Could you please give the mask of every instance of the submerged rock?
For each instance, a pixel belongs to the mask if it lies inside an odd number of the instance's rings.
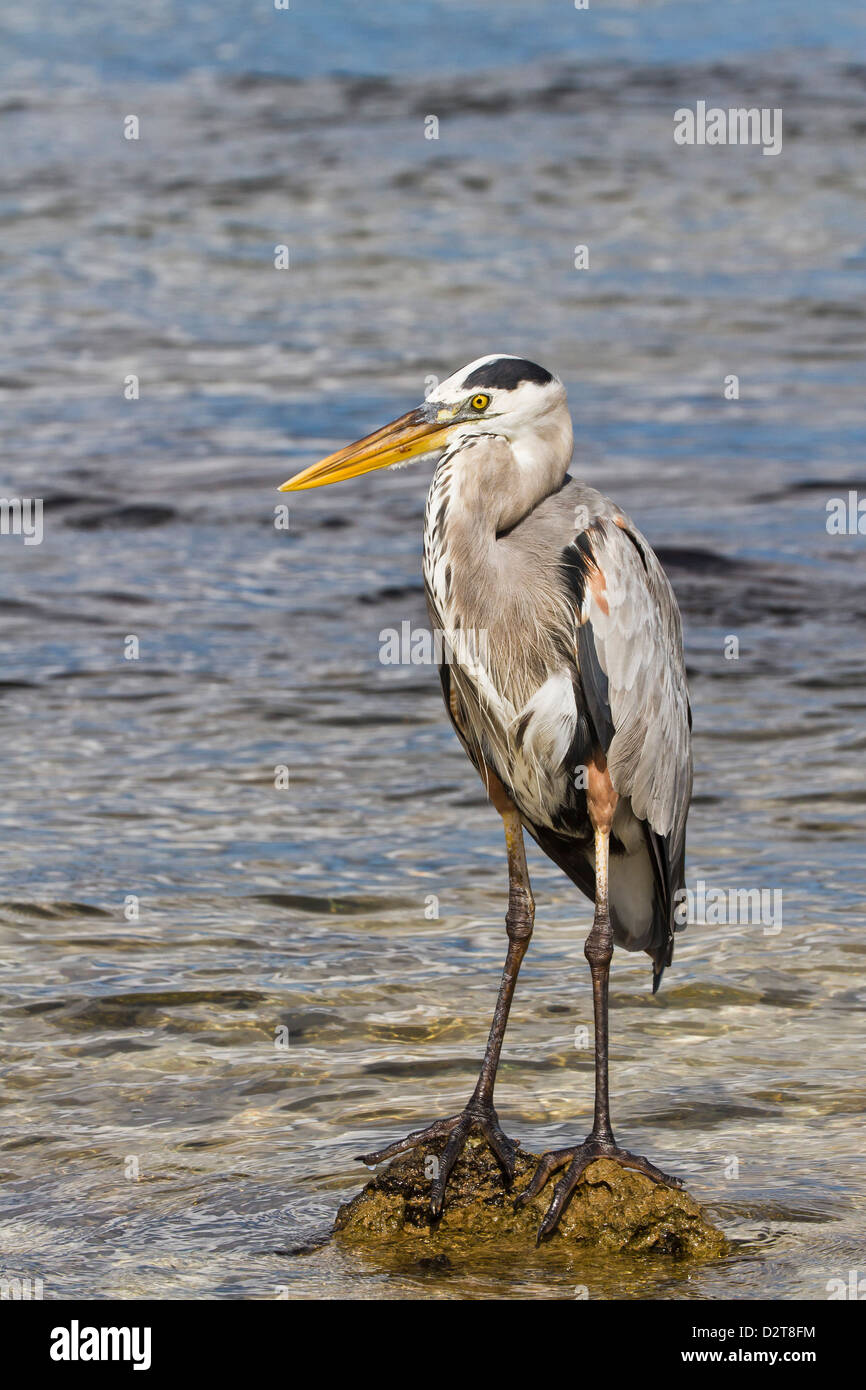
[[[483,1241],[532,1247],[559,1175],[555,1175],[532,1201],[515,1211],[514,1198],[527,1187],[540,1159],[535,1155],[518,1150],[513,1188],[507,1190],[496,1158],[482,1139],[471,1139],[449,1178],[442,1217],[434,1222],[429,1207],[431,1161],[440,1156],[444,1143],[398,1156],[338,1211],[333,1233],[342,1241],[366,1246],[396,1243],[432,1260]],[[705,1218],[700,1207],[686,1192],[657,1184],[639,1172],[625,1169],[606,1158],[591,1163],[570,1201],[550,1242],[606,1252],[643,1252],[695,1259],[717,1258],[727,1251],[725,1236]]]

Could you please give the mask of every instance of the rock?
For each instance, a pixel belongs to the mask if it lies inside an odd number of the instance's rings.
[[[480,1242],[533,1247],[558,1175],[527,1205],[515,1211],[514,1199],[529,1183],[540,1157],[518,1150],[513,1189],[506,1190],[499,1165],[483,1139],[470,1139],[449,1180],[441,1220],[433,1221],[429,1207],[429,1159],[441,1154],[445,1141],[397,1157],[338,1212],[333,1231],[340,1241],[364,1246],[397,1245],[427,1263],[447,1260],[447,1251],[463,1252]],[[728,1248],[724,1235],[706,1219],[697,1203],[684,1191],[657,1184],[639,1172],[623,1168],[606,1158],[591,1163],[570,1201],[550,1242],[604,1252],[645,1252],[687,1259],[708,1259],[723,1256]]]

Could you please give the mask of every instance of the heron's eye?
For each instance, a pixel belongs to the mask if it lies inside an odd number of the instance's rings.
[[[490,396],[485,394],[477,394],[472,398],[471,403],[472,408],[477,411],[482,411],[486,409],[490,402]]]

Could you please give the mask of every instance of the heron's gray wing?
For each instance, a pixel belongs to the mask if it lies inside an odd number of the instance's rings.
[[[562,559],[578,601],[577,660],[583,690],[599,744],[605,753],[614,789],[630,799],[633,812],[651,831],[648,839],[665,899],[669,924],[673,930],[674,893],[683,886],[686,821],[692,785],[691,721],[683,655],[680,614],[668,580],[648,541],[611,502],[567,549]]]
[[[461,704],[458,691],[451,678],[451,668],[446,660],[439,665],[439,673],[444,703],[452,725],[469,759],[483,777],[483,757]],[[436,620],[431,612],[431,622]]]

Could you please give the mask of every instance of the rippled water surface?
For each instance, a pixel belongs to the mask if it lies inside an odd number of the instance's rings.
[[[825,1298],[827,1281],[864,1268],[863,1015],[866,993],[863,880],[865,537],[828,535],[826,500],[866,486],[863,374],[866,275],[863,14],[857,4],[601,5],[582,15],[558,4],[321,5],[251,19],[244,7],[154,4],[65,7],[47,34],[24,4],[6,6],[0,183],[0,423],[3,495],[46,498],[43,544],[2,536],[2,1088],[0,1242],[5,1273],[43,1277],[46,1297],[497,1297],[708,1298]],[[461,1107],[474,1083],[504,952],[505,865],[499,824],[446,721],[433,668],[379,663],[379,632],[426,621],[419,570],[424,467],[292,498],[290,531],[273,528],[274,488],[296,468],[417,403],[426,382],[491,349],[523,353],[556,369],[567,383],[576,425],[576,472],[617,499],[660,551],[682,605],[695,720],[697,771],[688,883],[781,892],[781,923],[692,926],[656,999],[646,959],[617,952],[613,968],[613,1108],[620,1139],[681,1175],[733,1238],[730,1258],[701,1268],[530,1251],[517,1268],[486,1253],[445,1270],[350,1255],[323,1241],[336,1207],[362,1180],[352,1155]],[[534,1150],[580,1139],[591,1124],[591,1053],[575,1044],[592,1011],[582,945],[592,909],[533,846],[537,930],[521,976],[497,1092],[504,1127]],[[672,111],[698,100],[784,108],[784,152],[675,147]],[[141,118],[139,142],[121,138],[127,113]],[[575,244],[590,246],[590,270],[573,269]],[[727,374],[740,376],[740,401],[722,397]],[[273,269],[274,245],[285,243],[292,268]],[[127,374],[140,376],[140,400],[123,399]],[[423,138],[428,114],[440,119],[439,141]]]

